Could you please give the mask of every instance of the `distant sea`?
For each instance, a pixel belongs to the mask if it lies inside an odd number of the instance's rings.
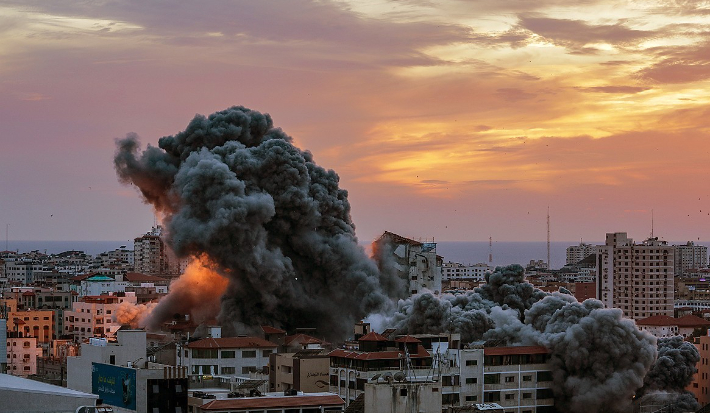
[[[50,254],[73,250],[83,251],[88,254],[93,255],[108,251],[112,251],[122,246],[133,249],[133,241],[15,241],[9,240],[8,249],[12,251],[27,252],[37,250],[44,253]],[[492,266],[500,266],[512,264],[520,264],[524,266],[532,260],[541,260],[546,261],[547,253],[546,242],[498,242],[494,241],[492,245]],[[445,262],[449,261],[467,264],[488,263],[489,247],[488,242],[463,242],[437,241],[437,254],[444,257]],[[550,244],[550,256],[553,269],[558,269],[565,265],[566,257],[566,247],[573,245],[578,245],[578,242],[561,242],[555,241]],[[590,241],[589,244],[598,245],[603,244],[603,241]],[[0,245],[0,250],[4,250],[5,246],[3,241]]]

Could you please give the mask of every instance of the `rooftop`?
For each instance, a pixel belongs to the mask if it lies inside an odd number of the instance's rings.
[[[250,397],[230,399],[223,399],[213,400],[199,407],[204,411],[228,410],[247,409],[266,409],[271,408],[275,409],[282,408],[310,407],[331,406],[342,406],[346,403],[337,395],[330,393],[310,393],[308,394],[290,396],[276,395],[270,395],[259,397]]]
[[[266,340],[256,337],[228,337],[226,338],[207,338],[195,341],[188,344],[187,347],[191,349],[231,348],[276,348],[277,345]]]
[[[404,351],[394,350],[370,352],[348,351],[349,350],[338,349],[329,353],[329,356],[334,357],[339,357],[356,360],[375,360],[396,359],[400,359],[405,357]],[[431,357],[429,352],[422,346],[418,344],[416,353],[409,353],[410,358],[426,358]]]
[[[20,377],[4,374],[0,374],[0,390],[16,391],[21,392],[60,395],[68,397],[94,398],[98,399],[99,396],[70,389]]]
[[[534,354],[547,354],[551,351],[542,346],[512,346],[510,347],[488,347],[484,348],[484,355],[488,356],[491,355],[511,355]]]

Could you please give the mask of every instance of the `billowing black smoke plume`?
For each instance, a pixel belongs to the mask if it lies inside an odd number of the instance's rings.
[[[678,411],[695,411],[700,407],[692,393],[685,390],[690,384],[697,370],[696,365],[700,359],[700,355],[695,345],[685,341],[679,336],[664,338],[658,339],[658,358],[644,379],[644,386],[637,393],[637,404],[641,406],[659,406],[672,405]]]
[[[455,295],[443,295],[438,298],[429,293],[421,294],[399,302],[397,313],[385,322],[404,333],[460,332],[462,342],[486,341],[512,345],[542,345],[550,350],[553,369],[553,389],[557,408],[561,411],[579,413],[624,411],[630,408],[633,396],[644,383],[644,377],[656,358],[656,339],[649,334],[639,331],[632,320],[623,318],[621,310],[604,308],[601,302],[591,299],[579,304],[573,296],[559,293],[548,294],[536,289],[524,280],[522,267],[516,265],[498,269],[487,277],[487,284],[473,291]]]
[[[150,146],[140,154],[137,136],[132,134],[119,141],[114,163],[121,182],[135,184],[149,203],[164,213],[169,245],[180,256],[207,256],[230,281],[223,296],[219,319],[222,324],[243,331],[264,324],[290,329],[297,327],[315,327],[322,336],[333,339],[345,337],[353,323],[370,312],[386,310],[392,302],[382,289],[377,267],[357,244],[346,191],[338,188],[339,177],[334,171],[323,169],[314,162],[311,153],[296,148],[287,134],[273,126],[271,116],[242,107],[233,107],[206,117],[196,116],[183,132],[159,139],[158,147]],[[177,308],[160,313],[169,314],[185,309]],[[382,280],[384,285],[397,282]]]

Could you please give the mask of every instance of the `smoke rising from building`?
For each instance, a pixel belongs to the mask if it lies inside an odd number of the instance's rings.
[[[578,413],[621,411],[628,409],[637,390],[643,386],[645,376],[657,357],[656,339],[647,333],[639,331],[632,320],[623,318],[621,309],[604,309],[601,302],[591,299],[579,304],[573,296],[559,293],[548,294],[536,289],[524,280],[524,269],[517,265],[498,269],[487,277],[487,284],[473,291],[455,295],[442,295],[439,299],[427,292],[399,302],[397,312],[386,322],[404,333],[427,333],[450,332],[460,333],[462,342],[484,341],[515,345],[542,345],[550,350],[553,369],[553,389],[558,409]]]
[[[311,154],[292,145],[292,139],[280,129],[274,127],[270,116],[242,107],[233,107],[206,117],[197,115],[183,132],[159,139],[158,147],[149,146],[141,153],[135,133],[117,142],[115,165],[121,182],[135,184],[146,200],[164,215],[168,243],[180,257],[206,255],[229,281],[221,300],[219,319],[224,327],[239,330],[266,324],[288,329],[302,326],[315,327],[328,338],[343,338],[356,320],[371,312],[385,310],[392,302],[382,288],[377,267],[357,244],[346,191],[338,187],[339,175],[316,165]],[[160,313],[151,319],[157,323],[180,309],[184,301],[168,297],[171,303],[159,306]]]
[[[657,359],[644,379],[644,385],[637,395],[639,399],[637,403],[641,405],[661,405],[672,404],[676,407],[686,409],[681,411],[695,411],[700,407],[692,394],[685,390],[691,383],[694,375],[697,371],[696,364],[701,358],[696,346],[684,340],[682,336],[671,337],[658,339],[658,355]]]
[[[238,106],[208,116],[196,116],[183,132],[159,139],[158,147],[149,146],[141,153],[136,134],[119,141],[114,163],[121,182],[135,184],[148,202],[165,216],[166,240],[179,257],[204,257],[214,277],[181,278],[147,318],[137,315],[131,318],[150,327],[159,325],[177,313],[191,312],[220,298],[219,310],[206,308],[206,313],[216,313],[226,332],[253,332],[256,326],[267,324],[289,330],[299,327],[316,327],[320,335],[337,341],[347,336],[353,323],[366,315],[376,324],[395,327],[402,333],[460,333],[463,342],[494,341],[510,345],[542,345],[550,350],[556,406],[562,411],[586,413],[627,410],[657,356],[656,339],[640,330],[617,309],[605,309],[597,299],[579,303],[570,294],[546,294],[525,281],[522,266],[502,267],[486,277],[487,284],[473,291],[455,295],[436,295],[426,292],[392,303],[407,292],[406,282],[396,277],[387,262],[373,263],[357,244],[346,192],[338,187],[338,175],[315,164],[312,155],[293,146],[290,137],[273,125],[270,116]],[[676,390],[659,370],[647,395]],[[194,288],[201,281],[206,290]],[[386,260],[386,248],[379,253]]]

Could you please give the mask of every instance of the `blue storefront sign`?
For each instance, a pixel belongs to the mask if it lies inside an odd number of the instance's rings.
[[[137,370],[113,365],[97,363],[92,363],[92,393],[98,395],[103,401],[106,404],[131,410],[136,410],[136,371]]]

